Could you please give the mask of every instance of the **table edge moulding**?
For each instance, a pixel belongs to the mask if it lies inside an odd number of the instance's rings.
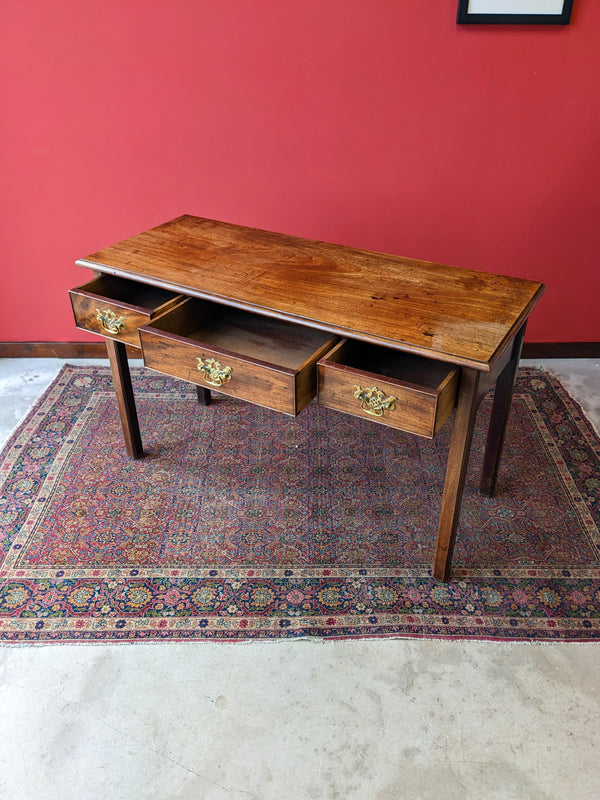
[[[321,405],[431,439],[454,413],[433,565],[433,576],[448,581],[477,408],[487,391],[495,386],[480,485],[481,494],[493,496],[527,319],[546,287],[539,282],[388,255],[185,215],[77,260],[78,265],[94,271],[93,279],[69,292],[77,327],[105,336],[127,451],[135,459],[143,453],[125,346],[140,348],[146,366],[196,384],[199,401],[208,406],[213,389],[291,415],[297,415],[315,396]]]

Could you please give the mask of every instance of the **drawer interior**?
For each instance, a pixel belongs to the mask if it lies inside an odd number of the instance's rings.
[[[146,309],[153,309],[158,308],[176,297],[173,292],[160,288],[115,276],[109,275],[102,275],[84,285],[80,289],[103,298],[112,300],[118,303]]]
[[[315,329],[278,319],[264,316],[211,302],[192,298],[152,322],[149,329],[175,335],[182,338],[200,343],[208,347],[227,351],[256,360],[278,365],[293,370],[298,370],[315,356],[315,352],[332,342],[331,334]]]
[[[448,376],[456,370],[453,365],[368,343],[348,339],[344,340],[326,356],[326,360],[341,364],[353,369],[393,379],[415,388],[436,391]]]

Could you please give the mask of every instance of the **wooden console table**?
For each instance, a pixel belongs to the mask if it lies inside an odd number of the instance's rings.
[[[105,336],[127,449],[134,459],[143,454],[125,347],[140,347],[146,366],[197,384],[200,403],[209,404],[211,388],[295,416],[317,395],[320,404],[431,439],[455,410],[432,574],[440,580],[448,580],[476,414],[481,398],[496,384],[480,486],[482,494],[493,495],[526,321],[545,287],[540,283],[349,248],[184,215],[77,261],[78,265],[94,270],[94,279],[70,292],[77,327]]]

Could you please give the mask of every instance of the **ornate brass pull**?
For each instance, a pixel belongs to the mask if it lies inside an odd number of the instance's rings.
[[[199,357],[197,359],[197,368],[202,374],[207,383],[213,386],[220,386],[226,381],[230,380],[232,376],[232,368],[228,366],[223,367],[220,362],[212,358],[205,360]]]
[[[376,387],[368,387],[363,390],[359,385],[354,385],[354,397],[361,401],[361,408],[371,415],[379,417],[383,416],[385,410],[394,410],[396,397],[392,396],[385,397],[384,392]]]
[[[125,319],[123,316],[117,317],[113,311],[109,309],[101,310],[97,308],[97,315],[96,319],[101,322],[103,329],[114,335],[118,335],[122,329],[125,330]]]

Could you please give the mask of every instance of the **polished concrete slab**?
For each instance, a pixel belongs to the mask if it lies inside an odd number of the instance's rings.
[[[276,800],[416,800],[442,797],[446,800],[596,800],[600,799],[600,645],[387,640],[326,642],[306,640],[241,644],[209,643],[0,647],[0,798],[8,800],[126,798],[133,800]],[[4,440],[59,369],[58,360],[0,360],[0,441]],[[559,376],[600,431],[600,361],[562,360],[540,364]]]

